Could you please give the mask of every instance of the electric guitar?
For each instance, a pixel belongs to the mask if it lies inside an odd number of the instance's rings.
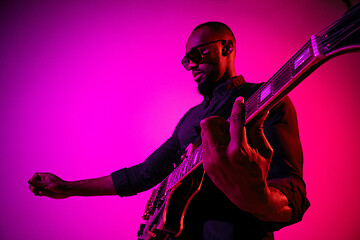
[[[321,65],[330,59],[341,54],[360,50],[360,3],[346,12],[344,16],[320,32],[311,36],[302,48],[298,51],[265,83],[245,102],[245,124],[249,123],[255,116],[269,110],[274,106],[294,88]],[[205,173],[202,167],[202,148],[200,144],[192,154],[183,160],[181,164],[154,189],[147,203],[143,217],[145,223],[141,225],[138,234],[138,240],[162,239],[166,239],[170,236],[179,236],[183,229],[183,222],[188,205],[194,196],[199,192],[202,185]]]

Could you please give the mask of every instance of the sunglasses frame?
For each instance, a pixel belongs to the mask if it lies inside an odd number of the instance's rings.
[[[226,41],[222,39],[221,40],[217,40],[202,44],[199,45],[192,48],[184,57],[181,62],[182,64],[188,72],[190,70],[189,67],[190,61],[191,61],[197,64],[201,62],[202,61],[204,56],[203,55],[198,48],[204,46],[214,43],[219,42]]]

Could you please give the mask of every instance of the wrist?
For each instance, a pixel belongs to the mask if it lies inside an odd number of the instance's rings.
[[[271,193],[269,187],[265,184],[260,184],[259,186],[255,187],[248,191],[247,197],[245,201],[246,205],[245,209],[244,210],[250,213],[255,216],[260,216],[271,204]]]
[[[266,191],[264,193],[263,204],[259,204],[256,208],[253,208],[253,212],[251,212],[254,216],[263,221],[272,222],[287,222],[291,220],[292,215],[292,211],[289,205],[287,197],[281,192],[277,188],[271,187],[266,187]]]
[[[69,196],[67,197],[76,196],[76,192],[77,192],[76,190],[77,186],[76,181],[64,181],[62,189],[64,190],[63,194]]]
[[[269,211],[272,205],[271,192],[267,185],[262,190],[257,192],[255,198],[251,201],[250,199],[249,213],[250,213],[261,220],[263,220],[265,213]]]

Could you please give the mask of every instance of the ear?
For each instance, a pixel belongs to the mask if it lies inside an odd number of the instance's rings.
[[[225,56],[229,55],[233,50],[234,49],[234,45],[232,40],[226,40],[222,41],[223,46],[222,55]]]

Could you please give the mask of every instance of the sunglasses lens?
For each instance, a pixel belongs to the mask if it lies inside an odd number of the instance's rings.
[[[198,49],[193,49],[188,53],[187,53],[183,59],[181,61],[183,65],[186,69],[187,70],[189,70],[189,65],[190,61],[195,62],[193,63],[198,63],[202,60],[203,56],[202,55]]]
[[[189,71],[189,60],[186,55],[182,60],[181,62],[187,71]]]
[[[195,63],[199,63],[202,59],[203,57],[198,49],[194,49],[192,50],[187,54],[189,59],[193,62]]]

